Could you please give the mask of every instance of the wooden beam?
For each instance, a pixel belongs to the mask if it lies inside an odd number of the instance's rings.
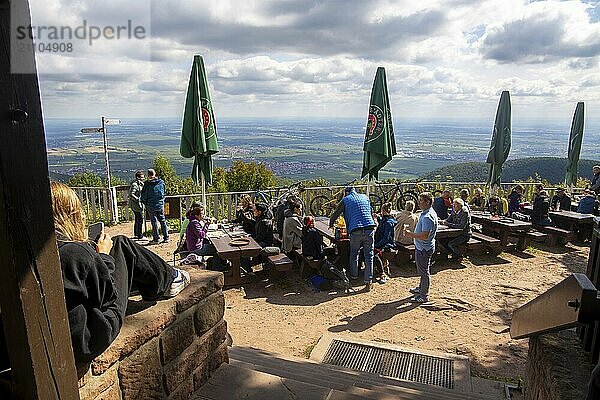
[[[38,82],[33,51],[25,55],[35,73],[10,74],[10,44],[11,8],[14,23],[27,26],[31,24],[28,0],[0,0],[0,128],[2,144],[0,148],[0,274],[2,281],[0,288],[0,304],[12,371],[14,397],[20,399],[79,399],[77,379],[67,317],[62,277],[53,223],[44,130]]]

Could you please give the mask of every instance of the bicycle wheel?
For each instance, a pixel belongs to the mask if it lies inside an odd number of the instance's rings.
[[[381,197],[378,195],[374,193],[370,193],[369,196],[371,207],[372,212],[378,213],[381,211],[382,201]]]
[[[407,191],[407,192],[402,193],[397,200],[396,204],[397,210],[404,210],[407,201],[411,201],[415,203],[416,206],[418,206],[418,196],[415,192],[411,191]]]
[[[317,216],[329,216],[334,210],[336,206],[333,200],[328,197],[323,195],[320,195],[315,197],[311,200],[309,208],[312,215],[316,217]]]

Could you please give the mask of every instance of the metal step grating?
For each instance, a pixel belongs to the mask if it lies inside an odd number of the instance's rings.
[[[330,344],[323,359],[322,363],[334,365],[394,378],[453,389],[454,387],[453,360],[414,353],[388,349],[333,339]]]

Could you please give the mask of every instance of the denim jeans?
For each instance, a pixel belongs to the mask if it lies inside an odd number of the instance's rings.
[[[430,284],[430,264],[434,251],[433,249],[428,251],[415,249],[415,260],[418,272],[420,276],[420,283],[419,287],[420,293],[423,297],[427,298],[429,290]]]
[[[149,211],[151,217],[152,233],[154,241],[159,241],[160,238],[158,228],[158,223],[160,223],[164,239],[167,240],[169,239],[168,229],[166,223],[165,215],[164,214],[164,210],[159,210]]]
[[[461,244],[466,243],[471,239],[471,235],[464,234],[453,238],[448,238],[440,239],[439,244],[441,249],[450,253],[454,256],[457,257],[463,256],[458,246]]]
[[[374,228],[364,230],[362,229],[352,231],[350,234],[350,258],[349,262],[350,268],[350,276],[358,276],[359,270],[358,266],[359,252],[362,246],[365,266],[364,279],[365,284],[371,282],[373,275],[373,265],[374,243]]]
[[[133,211],[134,217],[135,217],[134,228],[134,237],[137,238],[142,238],[143,236],[142,228],[143,222],[143,216],[141,211],[137,212],[138,211]]]

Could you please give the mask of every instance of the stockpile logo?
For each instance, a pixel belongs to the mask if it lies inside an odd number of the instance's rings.
[[[32,4],[32,20],[20,13],[16,5],[11,4],[10,50],[11,58],[11,73],[36,73],[32,55],[36,55],[39,73],[100,73],[104,74],[119,73],[131,73],[131,60],[150,61],[150,18],[151,10],[149,1],[123,2],[123,12],[117,6],[105,13],[94,12],[92,4],[78,15],[67,12],[68,18],[59,13],[45,12],[36,12],[36,3]],[[58,0],[49,0],[50,4]],[[55,9],[48,6],[49,11]]]

